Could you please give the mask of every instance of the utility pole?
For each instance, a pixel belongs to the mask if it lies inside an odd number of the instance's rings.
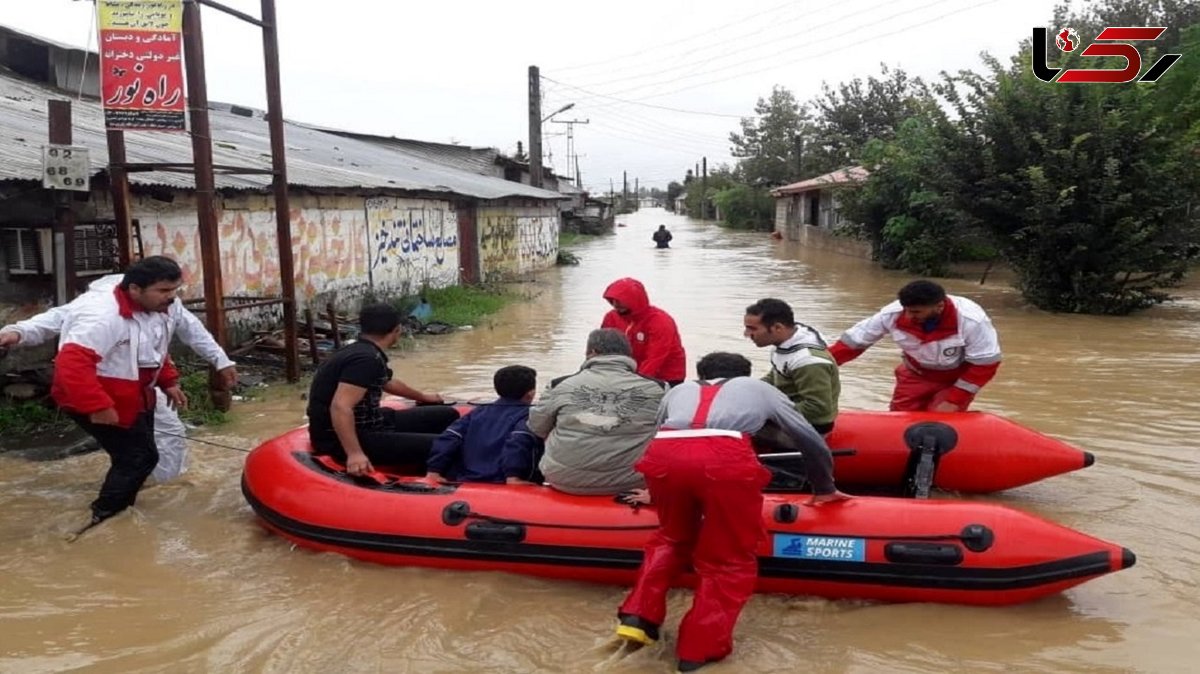
[[[579,157],[577,154],[575,157],[575,181],[578,188],[582,190],[581,175],[579,167]]]
[[[295,276],[290,221],[283,115],[281,107],[280,76],[275,0],[261,0],[261,19],[211,0],[189,0],[183,3],[182,36],[193,153],[192,163],[127,162],[124,135],[121,130],[108,130],[110,172],[121,264],[129,264],[130,214],[128,173],[150,171],[189,172],[194,174],[197,215],[203,273],[206,326],[217,342],[227,348],[226,313],[221,272],[214,173],[219,170],[222,175],[271,175],[274,194],[281,297],[237,304],[228,310],[238,310],[282,304],[284,321],[286,374],[289,381],[297,381],[299,374],[296,322]],[[271,169],[213,164],[200,11],[200,5],[205,5],[263,29],[264,68],[267,93],[267,114],[271,151]],[[222,389],[210,369],[210,390],[214,404],[221,410],[229,409],[230,392]]]
[[[579,187],[578,166],[578,155],[575,147],[573,131],[574,125],[579,124],[589,124],[591,119],[583,120],[550,120],[554,123],[559,123],[567,125],[567,162],[568,172],[571,172],[572,163],[574,163],[576,176],[576,186]]]
[[[112,200],[118,247],[117,269],[122,271],[130,265],[132,260],[132,219],[130,209],[130,193],[128,173],[125,167],[127,160],[124,130],[112,129],[106,131],[109,160],[109,182]]]
[[[702,188],[701,211],[701,220],[706,220],[707,218],[708,207],[707,202],[707,179],[708,175],[707,170],[707,161],[706,157],[702,157]]]
[[[542,128],[540,80],[540,74],[538,66],[528,66],[528,105],[530,185],[539,188],[543,186],[542,165]]]
[[[622,208],[627,207],[628,197],[628,188],[627,171],[623,171],[623,181],[622,204]]]
[[[226,331],[218,223],[215,207],[215,187],[201,22],[199,4],[195,2],[184,3],[182,33],[187,85],[187,101],[190,113],[194,169],[195,192],[201,253],[206,316],[206,326],[217,343],[227,348]]]
[[[796,180],[804,180],[803,170],[804,162],[803,163],[804,145],[804,141],[802,136],[796,135],[794,142],[794,149],[796,156]]]
[[[56,304],[61,307],[75,298],[76,286],[75,214],[72,205],[72,196],[68,191],[55,189],[55,209],[53,271],[56,283]],[[54,145],[70,146],[73,140],[71,104],[69,100],[48,100],[49,126],[48,130],[49,142]]]
[[[289,382],[299,381],[299,362],[294,262],[290,223],[290,211],[280,77],[280,70],[275,0],[261,0],[261,10],[263,29],[264,67],[266,81],[269,135],[270,139],[276,218],[276,234],[280,268],[283,309],[286,376]]]

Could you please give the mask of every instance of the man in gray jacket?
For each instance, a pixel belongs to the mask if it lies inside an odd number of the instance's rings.
[[[628,339],[617,329],[598,329],[589,334],[585,361],[580,371],[560,381],[529,411],[528,426],[533,433],[545,439],[545,452],[539,466],[549,486],[568,493],[584,495],[605,495],[642,487],[645,482],[633,468],[657,430],[658,407],[666,390],[665,383],[638,375]]]

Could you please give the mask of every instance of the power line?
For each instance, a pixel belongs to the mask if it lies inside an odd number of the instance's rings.
[[[708,151],[719,147],[721,152],[726,151],[724,131],[718,136],[683,130],[665,125],[648,118],[637,116],[633,113],[612,108],[604,108],[603,117],[611,117],[616,121],[652,133],[657,137],[669,137],[684,142],[699,146],[706,146]]]
[[[853,35],[864,29],[883,23],[933,7],[956,0],[934,0],[918,7],[897,12],[862,25],[856,26],[848,30],[840,30],[828,36],[815,40],[808,40],[802,45],[787,49],[740,61],[702,72],[684,76],[672,77],[611,92],[613,96],[677,83],[681,81],[715,74],[734,69],[739,69],[750,64],[776,59],[783,53],[800,49],[807,50],[813,46],[839,39],[845,40],[847,35]],[[846,19],[873,11],[882,5],[877,5],[813,27],[814,30],[834,25]],[[848,46],[858,47],[864,41],[854,40]],[[748,74],[740,70],[735,76],[742,77]],[[661,97],[664,93],[657,93],[646,98]],[[766,70],[778,68],[782,64],[777,64]],[[699,86],[712,83],[707,81]],[[824,53],[830,53],[827,49]],[[726,80],[715,80],[719,82]]]
[[[593,126],[594,130],[607,131],[607,135],[649,144],[657,147],[674,151],[683,151],[690,155],[726,156],[727,150],[718,151],[710,147],[703,147],[680,141],[673,141],[657,135],[637,132],[628,129],[611,126],[604,124],[597,124],[593,119]]]
[[[690,69],[694,71],[697,67],[743,53],[760,49],[779,42],[793,40],[799,37],[810,38],[815,29],[830,25],[861,14],[873,11],[894,2],[894,0],[887,0],[873,6],[838,18],[826,23],[813,26],[805,26],[803,35],[792,32],[770,40],[762,41],[762,31],[737,35],[708,46],[709,51],[719,52],[715,55],[700,61],[690,61],[655,70],[593,82],[583,82],[581,86],[599,88],[609,84],[649,78],[675,71]],[[771,25],[770,29],[779,28],[820,13],[830,7],[824,7],[817,10]],[[752,38],[749,44],[738,49],[728,50],[720,49],[723,45],[733,43],[746,44],[745,38]],[[676,77],[690,77],[694,74],[685,74]]]
[[[717,117],[724,118],[741,119],[743,117],[739,115],[726,114],[703,111],[688,110],[666,106],[651,104],[633,100],[622,99],[607,95],[594,92],[550,78],[542,74],[541,79],[552,82],[561,86],[580,91],[593,97],[615,100],[624,103],[679,113]]]
[[[647,48],[620,56],[612,57],[592,62],[559,68],[558,72],[563,72],[586,69],[598,66],[603,66],[610,69],[613,63],[622,61],[678,44],[709,35],[749,21],[792,5],[794,1],[789,1],[732,23],[724,24],[670,42],[657,44]]]
[[[942,21],[952,16],[993,4],[1000,0],[986,0],[986,1],[945,14],[932,19],[902,27],[896,30],[880,34],[836,48],[823,51],[822,56],[839,52],[851,48],[857,48],[868,42],[891,36]],[[809,60],[814,57],[809,56],[776,64],[769,67],[746,73],[742,72],[726,77],[649,95],[645,98],[655,98],[727,81],[738,78],[761,73]]]

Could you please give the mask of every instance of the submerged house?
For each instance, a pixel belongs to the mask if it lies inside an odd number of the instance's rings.
[[[845,223],[838,199],[838,191],[852,187],[866,180],[869,171],[860,166],[853,166],[787,185],[771,190],[775,200],[775,232],[786,240],[797,241],[806,246],[866,258],[871,258],[870,243],[835,235],[834,230]]]

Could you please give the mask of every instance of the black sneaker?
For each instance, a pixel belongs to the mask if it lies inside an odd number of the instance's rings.
[[[644,645],[651,645],[659,639],[659,626],[632,614],[619,614],[619,624],[616,630],[616,635],[623,640]]]

